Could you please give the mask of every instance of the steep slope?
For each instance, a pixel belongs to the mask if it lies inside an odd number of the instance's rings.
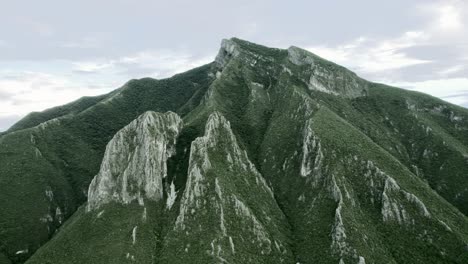
[[[468,186],[466,179],[468,172],[467,136],[468,130],[468,111],[424,94],[407,91],[365,81],[349,71],[293,46],[287,51],[275,49],[266,49],[250,43],[236,40],[231,42],[239,50],[236,57],[224,65],[222,72],[226,74],[221,79],[222,84],[215,92],[211,92],[215,102],[221,102],[218,108],[222,109],[228,107],[223,113],[231,118],[239,133],[249,133],[243,140],[250,141],[259,137],[256,131],[264,131],[271,114],[278,105],[274,98],[288,96],[286,92],[295,86],[295,93],[299,93],[329,107],[333,111],[356,127],[397,158],[414,173],[427,181],[442,196],[461,210],[464,214],[468,214],[467,204]],[[237,105],[229,105],[233,92],[236,96]],[[239,99],[241,89],[247,89]],[[249,148],[256,145],[246,141]],[[335,87],[343,87],[339,94]],[[214,81],[212,87],[216,85],[218,81]],[[311,78],[318,81],[310,81]]]
[[[144,112],[149,110],[177,112],[182,115],[194,108],[198,103],[213,79],[213,66],[209,64],[165,80],[143,79],[130,81],[121,88],[107,95],[105,99],[96,99],[94,105],[75,107],[76,103],[60,108],[75,110],[62,112],[54,109],[36,115],[34,120],[48,120],[36,126],[28,117],[17,125],[26,129],[12,131],[0,137],[0,205],[2,209],[0,213],[0,251],[14,262],[22,262],[49,239],[65,219],[69,218],[86,199],[89,184],[98,171],[103,157],[106,145],[117,131]]]
[[[463,262],[466,257],[467,222],[465,217],[436,194],[413,172],[415,164],[404,164],[401,156],[388,154],[396,146],[385,144],[387,140],[405,142],[389,136],[379,138],[381,146],[368,137],[386,127],[377,125],[381,120],[357,120],[359,108],[354,108],[353,102],[373,101],[369,93],[376,93],[376,85],[366,82],[354,75],[339,68],[332,71],[323,66],[316,67],[322,61],[303,51],[299,59],[295,52],[288,52],[272,49],[254,53],[249,52],[261,48],[253,44],[235,40],[224,44],[224,50],[217,56],[224,56],[217,79],[210,88],[204,109],[218,109],[229,117],[246,148],[257,163],[261,172],[272,185],[279,203],[292,227],[296,261],[313,264],[319,259],[324,263],[371,261],[389,263],[440,263]],[[386,174],[390,183],[395,178],[397,192],[390,199],[392,204],[401,207],[407,220],[422,218],[425,224],[419,223],[413,228],[402,225],[396,235],[386,239],[395,227],[391,221],[403,216],[387,216],[389,202],[384,188],[386,179]],[[352,91],[344,89],[344,95],[316,88],[317,84],[311,85],[310,77],[304,74],[302,68],[308,66],[321,69],[327,73],[313,73],[332,77],[322,86],[329,87],[337,79],[354,78]],[[428,218],[425,205],[429,201],[433,210],[440,212],[436,217]],[[456,224],[457,234],[448,233],[445,224],[450,222]],[[364,179],[356,175],[377,174],[365,185],[360,184]],[[458,174],[466,170],[466,158],[461,166],[452,168],[453,173]],[[318,131],[328,139],[328,150],[321,142]],[[353,190],[363,204],[359,210],[354,208],[358,202],[358,198],[351,195]],[[445,105],[462,116],[466,110]],[[431,255],[421,248],[434,247],[436,254]],[[385,158],[375,168],[376,158],[385,154]],[[353,200],[351,209],[343,197]],[[229,104],[235,90],[235,104]],[[401,91],[401,98],[413,99]],[[424,203],[420,195],[430,195]],[[374,230],[368,229],[369,225],[380,226]],[[369,118],[369,114],[360,114],[362,118]],[[458,182],[466,187],[466,179]],[[364,145],[360,148],[350,148],[354,145]],[[359,233],[365,233],[365,238],[359,238]],[[342,121],[330,124],[335,118]],[[460,136],[467,130],[459,129]],[[348,117],[348,122],[338,116]],[[377,243],[377,247],[371,247],[371,243]],[[367,220],[372,216],[376,221]],[[420,242],[422,235],[426,240]],[[410,110],[405,106],[403,111]],[[402,241],[401,236],[408,240]],[[432,242],[437,237],[439,241]]]
[[[11,132],[24,129],[33,127],[52,119],[79,113],[96,104],[110,96],[108,95],[100,95],[102,96],[90,97],[84,97],[66,105],[56,107],[46,110],[42,112],[32,112],[9,128],[7,132]],[[119,90],[111,92],[111,94],[117,93]]]
[[[288,231],[285,218],[275,201],[271,190],[249,159],[245,151],[241,150],[227,120],[217,112],[211,114],[206,124],[205,135],[194,140],[191,147],[186,188],[179,199],[173,182],[167,182],[167,160],[174,152],[175,141],[182,123],[176,114],[170,113],[163,116],[157,113],[146,113],[118,132],[108,145],[101,169],[90,186],[86,213],[81,209],[62,230],[30,259],[27,263],[106,263],[127,262],[150,263],[154,261],[166,263],[214,263],[218,262],[241,263],[291,263],[293,259],[289,248]],[[92,254],[93,248],[85,245],[91,243],[101,245],[99,252]],[[106,223],[112,227],[110,234],[102,231]],[[154,219],[148,220],[150,210]],[[131,151],[128,142],[133,144]],[[180,204],[173,208],[176,201]],[[109,218],[109,214],[118,218]],[[81,234],[84,227],[87,231]]]
[[[30,263],[117,263],[135,260],[141,263],[462,263],[468,262],[468,180],[468,111],[429,96],[369,82],[344,68],[296,47],[284,50],[265,47],[234,38],[223,42],[214,63],[169,79],[132,81],[111,96],[84,110],[71,110],[61,117],[32,128],[12,132],[0,137],[4,152],[0,159],[7,167],[7,173],[2,173],[0,180],[26,191],[6,193],[13,198],[6,205],[7,210],[0,219],[11,231],[0,234],[6,241],[0,248],[13,261],[23,261],[63,223],[57,234],[30,259]],[[110,142],[104,155],[105,145],[118,130],[147,110],[174,111],[183,119],[184,127],[177,127],[177,135],[156,129],[153,136],[171,151],[166,153],[141,143],[120,132],[114,136],[120,144]],[[46,196],[40,206],[27,206],[21,211],[11,206],[25,199],[24,192],[30,190],[32,200]],[[14,231],[16,218],[31,230],[44,233],[40,240]],[[48,231],[35,220],[49,211]],[[149,187],[145,175],[149,172],[163,179]],[[145,125],[163,127],[168,120],[155,122],[148,120]],[[23,218],[20,213],[38,212],[35,218]],[[70,259],[61,252],[77,252]],[[70,144],[64,147],[55,143],[61,140]],[[52,185],[53,199],[45,188]],[[99,254],[92,255],[94,246],[99,249]],[[87,203],[66,220],[87,199]],[[13,175],[26,182],[26,188]],[[29,253],[14,253],[27,248]],[[176,142],[166,139],[169,134]]]
[[[44,247],[40,249],[27,263],[44,263],[48,262],[57,263],[117,263],[126,262],[151,263],[156,242],[155,232],[161,225],[161,211],[164,207],[163,198],[167,177],[167,161],[175,152],[175,146],[176,140],[182,128],[182,121],[177,114],[170,112],[163,114],[152,112],[146,112],[117,133],[107,146],[103,161],[100,170],[91,183],[89,189],[88,201],[86,208],[82,207],[64,227],[62,231]],[[88,247],[88,243],[94,246]]]
[[[221,114],[215,112],[210,115],[206,124],[205,135],[194,140],[191,147],[187,184],[181,199],[179,212],[173,228],[166,234],[160,260],[164,263],[289,263],[293,262],[292,253],[289,247],[288,231],[285,217],[276,203],[272,191],[248,157],[247,153],[240,148],[228,122]]]
[[[163,180],[167,175],[167,160],[174,154],[176,139],[182,128],[182,121],[178,115],[171,112],[161,115],[154,112],[147,112],[117,133],[107,146],[100,171],[90,184],[88,192],[88,210],[94,210],[107,203],[115,201],[127,204],[138,200],[139,205],[144,205],[144,198],[157,202],[163,198]]]

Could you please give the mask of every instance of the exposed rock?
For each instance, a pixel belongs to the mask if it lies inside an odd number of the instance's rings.
[[[288,48],[288,57],[290,61],[294,64],[299,66],[304,65],[314,65],[314,58],[310,55],[312,54],[303,49],[293,46],[292,46]]]
[[[221,47],[215,59],[215,61],[220,68],[224,68],[224,67],[227,63],[231,57],[235,57],[239,55],[240,53],[239,49],[238,44],[234,41],[230,39],[223,39],[221,45]]]
[[[117,133],[107,146],[100,170],[91,183],[88,192],[88,210],[91,210],[111,201],[115,201],[127,204],[137,200],[142,206],[145,199],[157,201],[163,198],[163,186],[162,181],[167,175],[167,159],[175,153],[175,145],[177,137],[182,128],[182,121],[177,114],[170,112],[164,114],[153,112],[146,112]]]
[[[137,232],[138,226],[135,226],[132,230],[132,244],[134,245],[137,241]]]
[[[174,182],[171,182],[171,184],[169,188],[169,190],[167,194],[166,207],[169,209],[171,209],[177,197],[177,192],[175,191],[175,187]]]
[[[335,211],[335,220],[334,225],[332,231],[332,244],[331,246],[334,253],[342,257],[349,251],[349,247],[346,241],[347,236],[346,234],[342,216],[342,211],[344,203],[341,191],[337,184],[334,176],[332,176],[332,193],[334,198],[338,205]]]
[[[311,177],[311,179],[313,186],[316,186],[321,177],[322,164],[324,156],[321,148],[321,144],[317,137],[314,135],[312,125],[313,127],[313,123],[311,119],[306,121],[303,133],[302,156],[300,175],[304,177]]]
[[[395,90],[362,80],[352,72],[299,48],[292,47],[287,50],[272,49],[237,39],[224,40],[215,62],[167,80],[156,81],[157,93],[146,79],[136,99],[130,85],[102,99],[99,103],[75,115],[92,114],[85,119],[92,124],[101,107],[111,112],[118,107],[139,111],[134,102],[144,96],[167,95],[161,108],[178,110],[189,124],[181,136],[182,122],[176,114],[146,113],[117,133],[107,147],[101,168],[89,187],[88,214],[81,209],[66,221],[78,205],[67,200],[68,190],[61,189],[60,175],[48,178],[38,191],[44,210],[30,219],[47,228],[50,236],[64,220],[67,226],[29,259],[29,263],[63,263],[70,259],[75,263],[152,263],[338,263],[343,264],[388,263],[452,263],[466,251],[466,217],[437,195],[424,180],[434,176],[443,183],[434,185],[452,191],[454,198],[464,202],[463,167],[467,160],[451,154],[447,148],[459,145],[464,154],[465,136],[455,131],[466,127],[467,114],[432,99],[419,100],[420,95]],[[15,142],[26,142],[30,149],[23,154],[3,143],[5,136],[0,136],[0,156],[7,157],[12,153],[37,161],[48,160],[36,169],[60,163],[60,157],[48,148],[55,138],[47,134],[56,130],[85,140],[81,142],[70,141],[70,149],[55,149],[91,155],[97,149],[99,154],[83,160],[102,158],[103,142],[112,136],[106,130],[117,131],[133,114],[117,111],[119,122],[104,122],[95,144],[86,140],[98,133],[72,133],[65,128],[75,125],[74,118],[45,122],[29,134],[17,138]],[[34,252],[34,243],[14,243],[8,254],[24,259]],[[29,192],[17,183],[7,197]],[[167,176],[166,162],[176,150],[184,150],[170,161],[171,176]],[[41,180],[23,169],[17,178]],[[0,168],[17,169],[20,164],[7,160]],[[199,88],[194,94],[186,94],[184,89],[193,85]],[[144,100],[144,109],[157,106],[156,101]],[[10,224],[5,226],[24,237],[28,235]],[[77,168],[97,173],[96,165]],[[109,202],[127,204],[133,206],[101,206]],[[82,151],[82,143],[93,145],[93,150]],[[76,165],[64,156],[64,166]],[[90,175],[85,175],[76,179],[88,182]],[[13,254],[28,247],[30,253]],[[183,90],[169,90],[179,85],[185,86]],[[1,241],[11,240],[0,232]],[[204,135],[195,139],[204,126]],[[77,173],[69,169],[59,173]]]
[[[60,123],[60,119],[62,118],[54,118],[52,119],[51,119],[47,121],[43,122],[36,126],[39,130],[45,130],[47,128],[52,125],[56,125]]]
[[[429,217],[430,215],[430,214],[423,202],[416,196],[414,194],[406,192],[404,192],[405,196],[409,202],[410,202],[416,205],[417,207],[424,216]]]
[[[359,260],[358,264],[365,264],[366,262],[365,263],[365,258],[361,256],[359,256]]]
[[[260,259],[271,259],[275,255],[285,254],[284,237],[277,234],[278,224],[275,219],[283,217],[281,212],[276,204],[271,190],[261,175],[249,159],[246,152],[241,149],[228,121],[219,112],[215,112],[209,116],[206,123],[204,136],[196,139],[192,142],[189,164],[187,184],[180,202],[180,209],[173,232],[167,237],[177,237],[177,233],[184,235],[186,243],[196,243],[203,235],[210,243],[205,246],[206,252],[218,262],[237,262],[248,259],[246,252],[255,252]],[[188,259],[196,253],[191,251],[189,246],[186,246],[186,255]],[[211,219],[210,224],[206,225],[205,219]],[[251,194],[255,194],[256,200],[252,200]],[[257,207],[263,203],[266,207]],[[240,241],[239,245],[235,241]]]
[[[177,225],[183,228],[185,216],[189,213],[189,208],[194,209],[199,208],[202,204],[199,197],[203,196],[207,188],[205,176],[208,170],[212,168],[210,154],[209,156],[210,149],[224,147],[223,152],[227,153],[226,160],[231,168],[233,167],[240,168],[247,173],[251,173],[255,175],[256,184],[270,195],[272,196],[272,192],[261,175],[257,171],[252,163],[248,158],[246,152],[241,150],[231,129],[230,124],[219,112],[214,112],[208,119],[205,130],[205,135],[196,139],[192,143],[188,173],[187,185],[182,198],[180,213],[177,219]],[[218,183],[216,187],[216,192],[219,198],[221,198],[221,190]],[[217,183],[217,178],[214,183]]]
[[[291,46],[288,50],[288,59],[294,65],[308,68],[304,71],[301,71],[295,74],[303,80],[310,90],[314,90],[338,96],[348,97],[352,98],[367,95],[367,84],[354,73],[346,69],[325,60],[308,51],[297,47]],[[334,65],[332,70],[330,65]]]
[[[400,224],[414,224],[414,214],[412,219],[406,204],[402,201],[401,197],[405,198],[407,202],[418,208],[420,215],[427,217],[431,216],[423,202],[415,195],[401,188],[396,181],[396,180],[381,170],[370,161],[367,161],[367,171],[365,176],[369,181],[370,192],[377,200],[379,195],[377,190],[382,187],[381,198],[381,212],[384,222],[392,221],[396,221]]]

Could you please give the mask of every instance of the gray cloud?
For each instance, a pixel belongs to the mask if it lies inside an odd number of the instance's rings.
[[[11,1],[3,4],[0,13],[0,28],[3,38],[14,42],[13,52],[0,54],[0,59],[76,59],[102,56],[110,58],[150,49],[165,49],[177,47],[187,47],[196,52],[207,53],[217,48],[220,39],[232,36],[248,38],[254,41],[276,45],[306,45],[322,43],[338,44],[361,35],[381,35],[383,31],[388,35],[395,35],[406,29],[415,27],[422,22],[423,18],[407,12],[409,7],[415,7],[428,1],[416,0],[409,4],[403,0],[397,0],[389,2],[378,2],[370,0],[357,1],[296,1],[292,2],[262,0],[258,1],[241,0],[236,2],[211,0],[205,1],[164,1],[140,0],[136,5],[134,1],[122,0],[115,0],[67,2],[52,0],[27,2],[29,8],[24,8],[24,1]],[[396,14],[401,14],[396,20]]]
[[[0,101],[3,101],[8,100],[14,96],[14,94],[8,91],[2,90],[4,91],[0,90]]]
[[[0,117],[0,132],[4,131],[11,127],[21,116],[19,115],[8,115],[10,116],[6,116]]]
[[[468,91],[466,92],[461,92],[459,93],[446,96],[442,96],[445,98],[458,97],[466,97],[464,96],[468,97]]]
[[[62,104],[83,95],[90,95],[116,88],[130,78],[148,77],[163,78],[213,60],[221,39],[235,36],[265,45],[284,48],[293,45],[308,48],[319,55],[348,67],[369,80],[382,82],[430,93],[465,106],[468,96],[459,92],[468,90],[468,68],[463,65],[468,65],[468,2],[460,0],[412,0],[376,1],[372,0],[346,1],[339,0],[321,1],[300,0],[296,1],[254,0],[227,1],[213,0],[196,1],[184,0],[163,1],[159,0],[139,0],[137,4],[130,0],[100,0],[65,1],[57,0],[29,1],[5,1],[0,10],[0,74],[0,117],[20,111],[41,110],[54,104]],[[48,100],[56,91],[62,95],[63,100]],[[457,93],[459,97],[447,97]]]

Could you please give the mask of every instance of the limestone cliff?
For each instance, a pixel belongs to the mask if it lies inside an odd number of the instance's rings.
[[[228,121],[219,112],[215,112],[210,115],[206,124],[204,136],[196,139],[192,143],[188,173],[187,185],[180,203],[180,209],[174,228],[166,237],[167,249],[163,259],[171,263],[178,261],[184,261],[194,263],[255,263],[259,261],[263,263],[290,263],[292,260],[287,238],[284,233],[284,216],[274,199],[272,191],[262,176],[249,159],[247,153],[241,149]],[[182,247],[183,251],[180,255],[175,254]],[[186,238],[182,241],[177,238],[182,235]]]
[[[88,193],[88,210],[91,210],[111,201],[115,201],[127,204],[137,200],[140,205],[144,205],[144,199],[149,199],[155,201],[162,199],[163,195],[163,185],[162,181],[167,175],[167,161],[175,152],[176,139],[182,128],[182,121],[177,114],[170,112],[164,114],[153,112],[146,112],[117,133],[107,146],[100,170],[90,185]]]
[[[76,163],[85,164],[81,158],[90,155],[71,144],[65,149],[56,148],[59,157],[51,156],[48,147],[56,142],[54,137],[44,141],[51,132],[66,133],[66,127],[81,128],[77,138],[104,143],[95,148],[102,152],[91,175],[96,175],[89,188],[88,207],[82,207],[70,218],[50,210],[72,208],[64,202],[56,185],[40,190],[40,197],[47,195],[46,218],[29,218],[38,221],[57,218],[57,223],[65,223],[53,238],[28,260],[28,264],[57,263],[303,263],[348,264],[379,263],[468,263],[468,220],[459,210],[466,210],[468,136],[468,112],[427,96],[367,82],[348,70],[300,48],[275,49],[233,38],[223,41],[218,55],[213,63],[166,80],[132,80],[132,85],[85,112],[88,123],[70,123],[86,117],[80,116],[49,122],[35,129],[33,137],[20,131],[0,137],[0,155],[12,155],[18,141],[28,145],[25,157],[39,161],[28,172],[45,168],[47,163],[66,167],[73,166],[73,159],[63,159],[65,153],[79,153]],[[14,174],[24,181],[14,185],[0,177],[0,186],[11,186],[8,196],[0,192],[0,201],[6,201],[18,193],[26,193],[22,183],[35,178],[27,174]],[[0,252],[25,256],[36,250],[27,244],[14,245],[15,252],[4,251],[2,240],[19,229],[9,228],[6,233],[0,230]],[[0,159],[0,176],[3,168],[16,169],[7,159]],[[181,114],[147,112],[135,120],[135,114],[150,109],[163,112],[170,110]],[[6,214],[0,211],[0,227],[16,227],[2,222]],[[68,178],[74,179],[83,170],[75,170]],[[186,93],[191,86],[197,89],[195,93]],[[80,134],[84,129],[91,131],[89,136]],[[146,98],[162,100],[145,102]]]

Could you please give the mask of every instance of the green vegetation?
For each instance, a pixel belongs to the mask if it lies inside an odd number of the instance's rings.
[[[77,114],[82,111],[96,104],[100,101],[113,94],[119,92],[117,90],[107,95],[98,96],[94,97],[84,97],[66,105],[56,107],[46,110],[42,112],[32,112],[12,126],[7,132],[10,132],[24,129],[33,127],[52,119],[62,117],[68,115]]]
[[[468,110],[427,95],[365,81],[346,69],[303,50],[284,50],[268,48],[239,39],[230,39],[228,48],[219,50],[223,65],[215,62],[164,80],[144,79],[130,81],[121,88],[107,95],[82,99],[68,105],[29,115],[0,138],[0,263],[160,263],[335,263],[447,263],[468,263],[468,219]],[[110,203],[95,211],[85,212],[89,183],[99,170],[106,145],[119,130],[148,110],[161,112],[172,111],[183,117],[184,125],[177,139],[175,155],[167,160],[167,177],[163,178],[164,192],[162,201],[128,204]],[[175,196],[172,207],[165,204]],[[147,220],[143,220],[143,210],[147,210]]]
[[[97,103],[83,110],[83,106],[65,106],[57,109],[82,109],[79,113],[68,112],[62,118],[54,119],[35,127],[10,132],[0,137],[0,199],[2,207],[0,214],[0,251],[16,262],[22,262],[49,239],[60,224],[56,215],[57,207],[61,211],[63,220],[69,218],[85,200],[89,183],[98,171],[106,145],[116,132],[146,110],[151,110],[163,112],[170,110],[178,112],[178,108],[187,112],[192,106],[186,104],[187,100],[197,105],[196,101],[201,99],[197,92],[204,93],[213,79],[207,74],[212,70],[210,64],[164,80],[144,79],[130,81],[117,91],[109,94],[105,99],[99,99]],[[56,110],[49,110],[35,118],[41,121]],[[26,127],[32,124],[29,117],[21,124]],[[17,254],[15,252],[28,249],[27,253]],[[53,199],[46,196],[53,192]]]
[[[56,236],[33,256],[27,263],[109,263],[133,263],[135,258],[144,263],[151,263],[153,256],[147,253],[153,251],[156,245],[158,238],[157,229],[163,224],[159,204],[148,204],[146,211],[146,221],[142,222],[143,208],[136,204],[123,206],[119,204],[113,203],[105,206],[99,211],[95,212],[86,213],[84,207],[79,208],[75,214],[62,226]],[[135,243],[133,243],[133,230],[136,226],[135,239]]]

